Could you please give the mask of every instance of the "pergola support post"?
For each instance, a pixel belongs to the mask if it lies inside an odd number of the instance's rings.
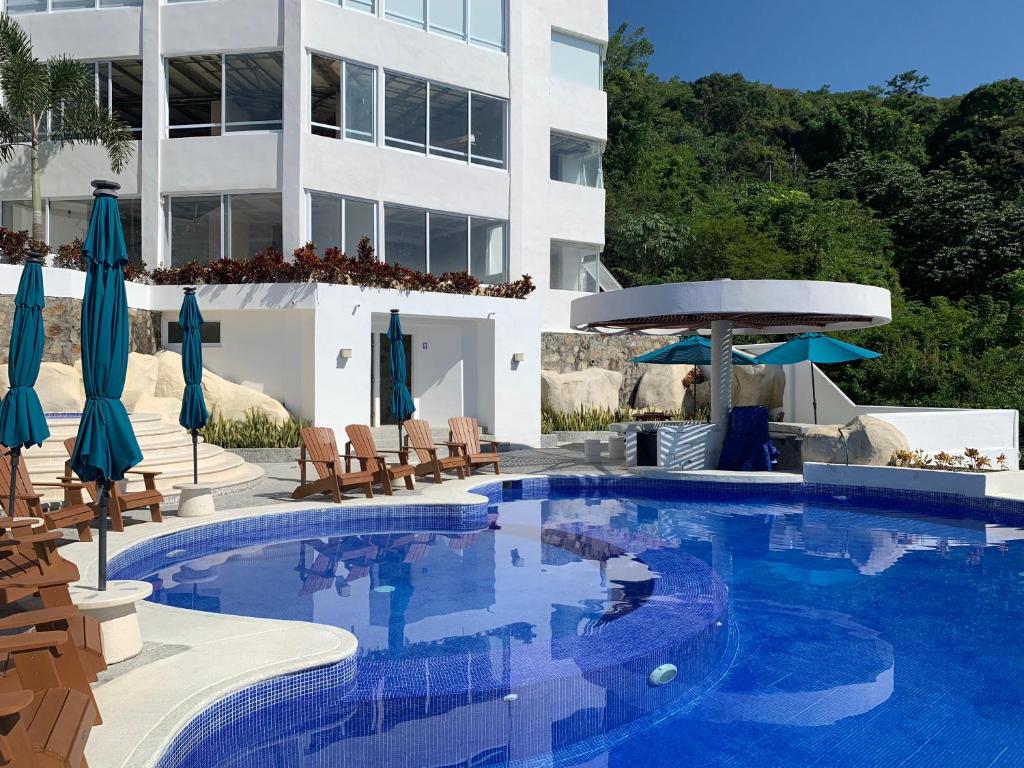
[[[718,428],[716,439],[717,444],[713,454],[714,464],[717,465],[717,458],[729,426],[729,421],[732,408],[732,365],[733,343],[733,324],[731,320],[718,320],[711,323],[712,360],[711,369],[711,420]]]

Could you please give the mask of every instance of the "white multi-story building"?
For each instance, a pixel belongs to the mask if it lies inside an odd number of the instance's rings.
[[[581,293],[615,286],[598,261],[605,235],[601,154],[606,135],[606,100],[602,88],[602,60],[608,25],[605,0],[8,0],[5,8],[29,30],[37,56],[65,53],[95,64],[98,97],[135,130],[139,145],[130,166],[120,176],[122,213],[131,256],[153,268],[198,260],[245,258],[271,245],[287,253],[307,241],[352,253],[361,236],[370,236],[379,258],[427,272],[467,271],[487,284],[531,274],[539,289],[522,307],[506,309],[512,301],[423,295],[401,302],[386,293],[361,291],[362,301],[341,308],[348,289],[320,287],[320,295],[308,305],[268,288],[260,298],[210,290],[201,294],[211,326],[208,365],[227,376],[259,384],[300,414],[337,427],[347,421],[387,422],[378,349],[389,303],[402,310],[412,354],[412,384],[422,415],[437,421],[459,412],[475,414],[497,433],[506,425],[524,442],[535,442],[540,330],[567,330],[569,302]],[[48,242],[53,249],[86,233],[91,180],[111,176],[103,148],[81,146],[46,157],[42,181]],[[26,164],[15,161],[0,170],[1,225],[14,229],[30,228],[29,179]],[[165,345],[175,343],[170,293],[152,287],[147,308],[165,311]],[[525,403],[503,425],[504,398]],[[294,362],[268,366],[268,355]]]

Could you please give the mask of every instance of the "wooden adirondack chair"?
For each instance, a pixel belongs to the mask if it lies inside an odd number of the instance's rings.
[[[404,478],[406,489],[414,490],[415,468],[408,464],[408,450],[390,451],[377,451],[370,427],[363,425],[348,425],[346,431],[349,441],[346,445],[345,460],[348,469],[353,458],[359,462],[362,469],[371,473],[375,484],[382,485],[386,495],[393,495],[393,482]],[[383,453],[398,454],[400,464],[388,465]]]
[[[123,516],[125,512],[145,508],[149,509],[152,522],[163,522],[160,505],[165,501],[163,495],[156,489],[155,479],[162,472],[145,470],[129,470],[127,474],[143,476],[145,486],[144,490],[128,493],[121,493],[117,482],[112,485],[109,500],[108,509],[112,531],[124,532]],[[76,482],[70,463],[70,457],[73,455],[76,441],[75,437],[69,437],[64,442],[64,446],[69,456],[63,478],[57,478],[64,482]],[[81,482],[94,504],[99,502],[100,490],[96,482]]]
[[[84,502],[82,494],[85,485],[68,481],[57,483],[33,483],[29,476],[25,461],[19,462],[16,483],[16,497],[14,510],[7,509],[11,484],[10,463],[4,447],[3,454],[0,458],[0,505],[10,517],[38,517],[44,520],[49,531],[67,527],[76,527],[81,541],[90,542],[92,538],[89,523],[95,518],[95,512],[92,506]],[[44,513],[40,495],[36,493],[36,487],[47,488],[62,488],[64,492],[64,503],[60,509]]]
[[[493,464],[495,474],[500,474],[498,447],[500,441],[487,440],[481,441],[478,419],[474,417],[454,417],[449,419],[450,435],[451,442],[463,446],[464,454],[471,474],[476,467]],[[481,446],[482,441],[491,444],[491,451],[487,452],[482,451]]]
[[[84,749],[93,724],[95,704],[78,692],[55,687],[37,695],[25,689],[0,694],[0,766],[7,768],[79,768],[85,766]]]
[[[443,471],[455,471],[460,479],[464,479],[468,466],[465,456],[461,453],[461,446],[454,443],[434,443],[430,423],[423,420],[407,420],[402,424],[406,432],[405,441],[406,448],[412,448],[420,462],[415,468],[416,477],[431,476],[437,484],[443,482]],[[437,448],[442,445],[448,447],[448,456],[439,457]]]
[[[80,575],[76,566],[60,556],[57,545],[63,534],[57,531],[33,532],[30,521],[0,516],[0,600],[10,602],[32,593],[34,589],[22,589],[23,594],[13,595],[1,579],[39,576],[71,582],[79,580]]]
[[[368,471],[350,472],[346,462],[346,471],[342,471],[343,464],[337,446],[333,430],[329,428],[305,427],[300,432],[302,446],[299,460],[300,474],[300,485],[292,492],[292,498],[299,499],[316,494],[330,494],[335,503],[341,503],[343,491],[356,488],[362,489],[368,499],[373,497],[372,485],[374,476]],[[313,464],[318,474],[319,480],[307,481],[306,464]]]

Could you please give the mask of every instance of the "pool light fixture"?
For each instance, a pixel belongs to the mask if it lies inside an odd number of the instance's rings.
[[[654,669],[650,674],[648,679],[650,684],[656,687],[664,685],[673,681],[677,675],[678,670],[676,666],[672,664],[663,664]]]

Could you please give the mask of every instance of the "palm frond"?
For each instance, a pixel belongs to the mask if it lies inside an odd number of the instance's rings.
[[[84,99],[95,100],[96,96],[95,81],[95,70],[90,66],[67,55],[62,55],[50,58],[46,63],[49,83],[49,101],[52,106],[67,104],[79,103]]]
[[[116,173],[123,171],[134,152],[135,147],[134,138],[129,128],[120,118],[109,115],[105,107],[100,107],[93,101],[80,101],[76,104],[68,104],[63,111],[61,120],[49,137],[51,141],[62,146],[73,146],[78,144],[103,145],[107,151],[112,170]]]
[[[23,124],[17,121],[4,106],[0,106],[0,162],[5,163],[13,159],[17,146],[28,144]]]
[[[46,112],[49,105],[50,88],[48,71],[45,64],[31,56],[18,55],[0,59],[0,88],[3,92],[4,103],[11,115],[16,117],[27,126],[31,120]],[[0,51],[5,47],[0,44]]]
[[[0,59],[33,58],[31,39],[25,29],[9,15],[3,14],[0,17]]]

